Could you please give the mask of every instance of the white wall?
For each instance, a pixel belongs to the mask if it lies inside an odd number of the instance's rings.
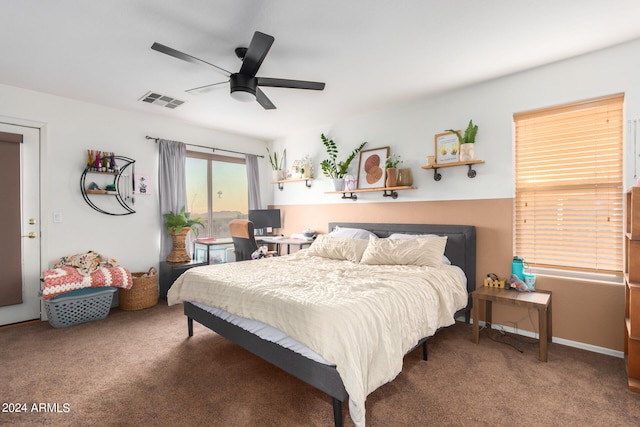
[[[0,85],[0,121],[21,124],[27,122],[43,127],[42,164],[42,267],[47,268],[52,260],[61,256],[92,250],[115,258],[123,265],[133,271],[145,271],[159,262],[160,232],[164,232],[158,206],[157,185],[158,147],[152,140],[145,140],[146,135],[190,143],[264,155],[266,143],[255,139],[197,127],[150,114],[133,113],[8,86]],[[152,181],[153,191],[151,196],[136,196],[135,201],[135,214],[123,216],[109,216],[96,211],[86,204],[81,195],[79,181],[86,162],[86,149],[110,151],[136,160],[136,172],[150,174]],[[264,185],[262,193],[265,205],[270,199],[270,170],[265,158],[260,164]],[[53,212],[62,213],[63,223],[53,223]],[[150,109],[160,107],[149,105]]]
[[[635,79],[640,75],[640,40],[601,51],[509,76],[419,100],[413,103],[362,117],[337,123],[273,142],[273,146],[281,149],[287,147],[287,163],[308,154],[315,160],[314,175],[317,179],[309,190],[302,184],[288,184],[283,191],[273,190],[275,204],[301,204],[354,203],[350,200],[342,201],[335,195],[325,195],[324,191],[330,191],[330,182],[322,175],[319,164],[326,156],[319,134],[324,133],[336,142],[340,152],[339,159],[344,159],[361,141],[369,141],[367,148],[390,146],[391,152],[399,154],[405,160],[401,167],[412,167],[416,190],[400,192],[398,200],[459,200],[485,198],[511,198],[514,193],[513,143],[512,118],[515,113],[617,93],[625,92],[625,122],[640,118],[640,89]],[[471,118],[479,127],[476,148],[476,157],[487,162],[476,166],[477,176],[473,180],[466,177],[466,167],[440,169],[443,177],[439,182],[433,181],[433,171],[419,169],[425,162],[425,156],[434,154],[434,135],[450,128],[464,129]],[[625,131],[625,189],[634,183],[634,141],[629,132]],[[394,202],[389,198],[383,199],[379,193],[359,194],[357,203],[376,202]],[[356,158],[349,170],[356,175],[358,162]]]

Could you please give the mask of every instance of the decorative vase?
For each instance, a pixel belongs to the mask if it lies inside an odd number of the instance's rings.
[[[342,178],[338,179],[332,179],[333,186],[335,191],[344,191],[345,187],[345,180]]]
[[[475,159],[475,152],[474,148],[475,144],[473,143],[466,143],[460,145],[460,161],[463,162],[467,161],[471,161]]]
[[[396,186],[409,186],[413,185],[413,178],[411,168],[400,168],[397,172]]]
[[[357,186],[357,180],[353,175],[349,174],[346,174],[344,178],[344,185],[343,189],[348,191],[352,190],[356,190]]]
[[[273,170],[273,181],[280,181],[284,179],[284,174],[282,170]]]
[[[167,258],[167,262],[187,262],[191,261],[191,257],[186,249],[186,238],[190,230],[190,227],[184,227],[180,233],[175,233],[175,231],[171,233],[173,244],[172,250]]]
[[[386,179],[386,184],[385,182],[386,187],[393,187],[397,186],[397,169],[395,168],[387,168],[386,171],[387,176]]]

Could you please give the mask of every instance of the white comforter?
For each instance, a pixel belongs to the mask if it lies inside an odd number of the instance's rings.
[[[283,331],[335,364],[349,396],[350,415],[356,426],[365,426],[365,402],[367,395],[382,385],[392,380],[401,372],[404,355],[415,346],[421,338],[433,335],[437,329],[454,323],[454,313],[467,304],[467,292],[458,268],[444,265],[438,268],[415,266],[383,265],[367,265],[306,255],[304,250],[293,255],[242,262],[192,268],[179,277],[168,292],[169,306],[188,300],[220,308],[234,314],[267,323]]]

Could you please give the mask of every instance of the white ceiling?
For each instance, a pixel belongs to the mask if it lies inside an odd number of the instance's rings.
[[[640,0],[303,0],[107,0],[99,1],[73,0],[0,0],[0,83],[119,108],[166,115],[204,126],[269,139],[326,125],[450,89],[486,80],[589,52],[640,37]],[[262,89],[278,108],[267,112],[257,102],[241,103],[230,98],[227,84],[205,94],[191,95],[184,90],[227,79],[214,68],[185,62],[149,49],[155,41],[235,72],[241,64],[233,49],[248,45],[255,30],[275,36],[275,41],[257,76],[322,81],[327,83],[323,92],[276,88]],[[138,101],[149,90],[187,101],[175,111]]]

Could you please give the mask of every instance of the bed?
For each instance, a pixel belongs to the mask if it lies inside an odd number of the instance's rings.
[[[381,385],[392,380],[400,372],[404,355],[416,348],[421,348],[426,359],[427,339],[462,315],[468,323],[471,309],[471,293],[475,288],[475,227],[462,225],[388,224],[332,222],[328,230],[366,230],[381,239],[372,238],[368,243],[347,242],[349,250],[366,246],[361,260],[369,259],[371,245],[391,244],[389,237],[431,235],[429,246],[419,243],[429,251],[444,240],[442,266],[365,265],[361,262],[327,259],[316,256],[322,241],[329,241],[323,235],[309,248],[288,256],[230,264],[192,268],[177,279],[167,295],[169,304],[183,303],[190,337],[194,320],[332,397],[335,426],[343,424],[342,404],[348,397],[351,417],[356,425],[365,425],[364,401],[369,393]],[[323,294],[325,287],[330,288],[330,303]],[[253,276],[240,285],[239,275]],[[298,275],[316,284],[309,287]],[[416,288],[420,296],[406,297]],[[396,326],[398,321],[408,321],[408,325]],[[375,279],[369,279],[366,272],[373,272]],[[269,287],[269,282],[278,282],[278,287]],[[437,309],[422,309],[433,303]],[[429,278],[423,278],[424,270],[429,270]],[[287,292],[286,301],[281,294],[281,288]],[[288,269],[291,277],[279,273]],[[376,284],[368,288],[368,279]],[[328,312],[329,318],[317,316]],[[462,284],[457,283],[462,272]],[[252,300],[254,293],[261,298]],[[344,243],[341,239],[330,241]],[[429,254],[430,260],[437,255]]]

